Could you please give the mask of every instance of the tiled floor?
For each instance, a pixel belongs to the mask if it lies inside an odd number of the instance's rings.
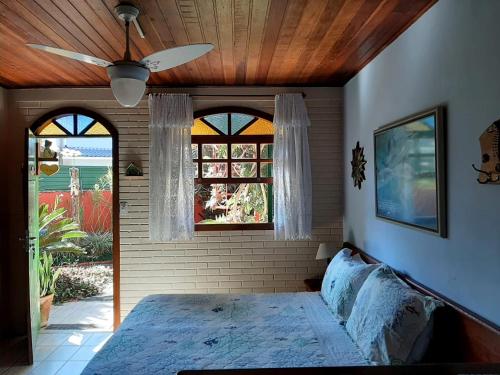
[[[83,325],[87,327],[86,329],[102,331],[104,330],[111,331],[113,328],[113,300],[100,297],[96,297],[96,298],[73,302],[68,302],[61,305],[54,305],[52,308],[49,320],[49,326],[58,326],[68,324],[72,324]]]
[[[113,307],[112,284],[111,282],[105,289],[103,294],[93,297],[73,302],[69,302],[59,305],[52,305],[49,321],[49,326],[54,325],[74,324],[87,326],[85,330],[112,331],[113,327]]]
[[[40,333],[34,353],[34,364],[31,366],[15,366],[6,371],[4,375],[23,375],[27,374],[34,375],[78,375],[92,358],[102,347],[112,334],[111,332],[68,331],[58,330],[45,330]]]

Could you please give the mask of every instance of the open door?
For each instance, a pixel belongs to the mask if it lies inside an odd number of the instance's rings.
[[[24,250],[27,252],[29,285],[29,312],[27,315],[29,331],[28,332],[28,360],[30,364],[33,362],[33,351],[40,327],[40,304],[39,277],[38,273],[39,263],[39,249],[38,232],[39,228],[38,215],[38,192],[37,157],[37,140],[31,130],[26,129],[26,144],[25,177],[25,207],[27,207],[25,220],[26,230],[24,238],[19,239],[25,243]]]

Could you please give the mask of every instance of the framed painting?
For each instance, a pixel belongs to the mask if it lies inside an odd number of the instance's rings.
[[[444,136],[444,107],[435,107],[379,128],[374,133],[376,212],[376,216],[380,218],[446,237],[445,141]]]

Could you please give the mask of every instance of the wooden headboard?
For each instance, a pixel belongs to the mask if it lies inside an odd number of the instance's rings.
[[[463,307],[405,275],[396,272],[399,277],[412,287],[422,293],[433,297],[443,302],[445,307],[437,310],[435,314],[433,338],[424,361],[428,363],[481,362],[500,363],[500,327],[480,317]],[[380,263],[380,262],[352,244],[345,241],[343,246],[352,250],[357,253],[368,263]]]

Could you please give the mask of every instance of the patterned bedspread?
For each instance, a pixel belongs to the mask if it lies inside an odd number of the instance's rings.
[[[226,295],[152,295],[145,298],[132,310],[119,329],[99,353],[93,358],[84,371],[84,375],[95,374],[175,374],[180,370],[195,369],[262,368],[334,366],[361,365],[368,364],[346,332],[330,313],[318,293],[281,293],[277,294]]]

